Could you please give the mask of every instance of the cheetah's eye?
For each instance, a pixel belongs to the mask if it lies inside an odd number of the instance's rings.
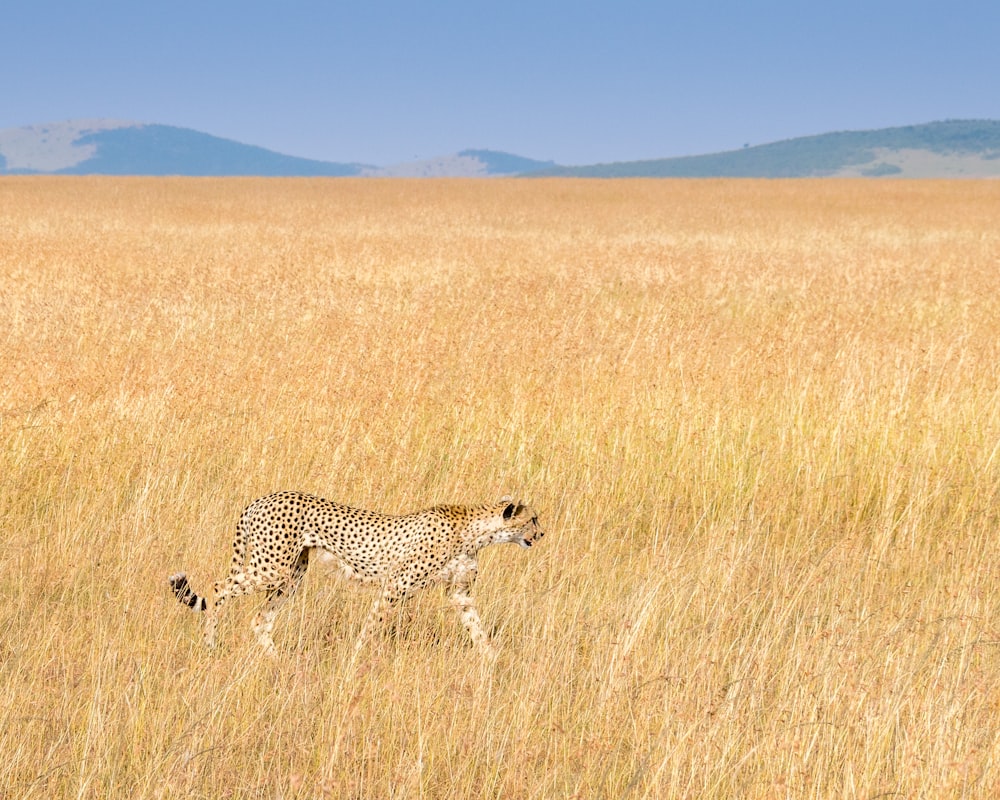
[[[505,521],[509,521],[513,515],[515,511],[515,505],[511,503],[507,505],[504,509],[502,513],[503,518]]]

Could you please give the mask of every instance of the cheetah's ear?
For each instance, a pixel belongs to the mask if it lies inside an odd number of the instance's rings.
[[[513,516],[516,510],[516,506],[512,503],[508,503],[503,510],[502,514],[504,521],[509,521]]]
[[[511,495],[503,495],[498,502],[499,503],[510,503],[513,499]]]

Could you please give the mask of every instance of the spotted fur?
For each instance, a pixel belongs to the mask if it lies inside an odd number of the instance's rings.
[[[271,634],[276,613],[298,587],[309,565],[311,550],[334,562],[344,576],[364,582],[380,584],[380,592],[356,642],[355,654],[374,625],[381,624],[388,610],[415,591],[437,581],[447,584],[451,601],[477,648],[490,655],[493,649],[470,593],[478,571],[477,553],[487,545],[513,542],[527,548],[544,535],[533,509],[504,496],[498,503],[476,506],[436,506],[416,513],[396,516],[353,508],[303,493],[287,491],[264,496],[247,506],[238,521],[229,576],[215,584],[212,600],[194,593],[184,572],[170,576],[169,583],[179,603],[206,613],[204,638],[207,646],[214,646],[220,610],[228,599],[262,589],[268,599],[251,624],[260,644],[271,654],[275,650]]]

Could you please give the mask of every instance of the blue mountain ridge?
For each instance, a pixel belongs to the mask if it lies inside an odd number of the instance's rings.
[[[939,122],[867,131],[843,131],[796,138],[713,154],[582,166],[564,166],[488,149],[465,149],[456,155],[476,160],[483,166],[479,174],[498,175],[591,177],[815,177],[843,173],[875,177],[908,174],[914,153],[935,156],[934,168],[942,175],[1000,175],[1000,120],[947,120]],[[64,123],[59,156],[47,162],[38,155],[48,136],[59,139],[47,126],[0,131],[0,142],[7,133],[6,156],[0,151],[0,174],[246,176],[333,177],[408,174],[365,164],[328,162],[296,157],[185,128],[155,124],[104,124],[99,120],[85,125]],[[446,157],[425,174],[462,174],[460,166],[450,173]],[[92,156],[82,149],[91,145]]]
[[[244,144],[188,129],[164,125],[143,125],[96,132],[80,137],[75,144],[95,144],[98,148],[95,156],[72,167],[58,170],[56,174],[67,174],[227,176],[350,176],[360,174],[366,165],[326,162],[283,155],[263,148]]]

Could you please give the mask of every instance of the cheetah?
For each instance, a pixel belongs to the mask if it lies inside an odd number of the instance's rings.
[[[297,589],[308,568],[311,550],[324,560],[332,561],[344,577],[380,585],[380,591],[356,641],[355,657],[373,628],[382,623],[388,610],[417,590],[438,581],[448,585],[449,597],[477,650],[490,657],[496,655],[470,593],[478,571],[477,553],[487,545],[513,542],[527,549],[543,536],[535,510],[506,496],[496,503],[476,506],[438,505],[419,512],[397,516],[353,508],[312,495],[287,490],[259,498],[245,508],[237,524],[229,576],[215,584],[212,600],[194,593],[184,572],[173,574],[168,581],[179,603],[206,614],[204,639],[207,646],[214,647],[221,606],[231,598],[263,589],[267,602],[251,623],[259,643],[272,657],[276,652],[271,634],[276,613]]]

